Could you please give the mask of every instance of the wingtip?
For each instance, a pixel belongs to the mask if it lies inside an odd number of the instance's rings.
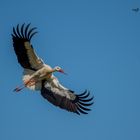
[[[29,30],[31,23],[25,24],[24,22],[21,26],[21,28],[19,24],[16,25],[18,26],[13,27],[13,31],[12,36],[13,37],[24,39],[27,39],[29,42],[35,34],[39,32],[33,30],[37,29],[37,27],[34,27],[30,29]]]
[[[76,106],[77,104],[77,112],[81,114],[88,114],[89,110],[90,112],[91,110],[90,108],[86,108],[94,104],[93,100],[94,96],[93,96],[89,98],[90,94],[90,91],[88,90],[86,90],[82,93],[77,95]]]

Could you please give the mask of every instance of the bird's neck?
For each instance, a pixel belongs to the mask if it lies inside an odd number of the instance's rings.
[[[51,71],[51,73],[56,72],[56,69],[54,67]]]

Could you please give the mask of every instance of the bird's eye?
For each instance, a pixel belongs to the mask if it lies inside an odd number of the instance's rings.
[[[55,69],[59,70],[61,68],[58,67]]]

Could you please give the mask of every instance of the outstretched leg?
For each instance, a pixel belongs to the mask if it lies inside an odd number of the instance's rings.
[[[30,87],[36,84],[37,81],[32,78],[33,79],[26,80],[23,82],[25,83],[17,87],[12,91],[17,92],[18,92],[25,88],[26,87]]]
[[[36,80],[32,78],[33,79],[26,80],[25,79],[24,84],[27,88],[28,85],[29,87],[35,85],[36,81]]]

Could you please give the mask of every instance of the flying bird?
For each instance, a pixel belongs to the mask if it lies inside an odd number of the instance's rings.
[[[13,27],[12,37],[13,41],[13,47],[19,63],[23,68],[23,84],[19,86],[14,89],[15,93],[20,91],[26,87],[32,90],[38,90],[40,91],[42,96],[54,105],[71,112],[79,114],[88,114],[88,111],[92,110],[88,107],[93,104],[93,97],[90,97],[90,92],[86,90],[82,93],[81,94],[77,94],[73,91],[65,87],[60,84],[58,79],[55,77],[53,73],[58,72],[65,74],[66,74],[62,68],[58,66],[57,66],[53,68],[47,64],[45,64],[43,60],[38,56],[37,55],[31,43],[31,40],[33,36],[37,33],[36,29],[38,28],[34,27],[32,28],[31,29],[30,24],[22,24],[20,27],[19,24],[15,27]]]
[[[132,11],[137,12],[140,10],[139,8],[133,8]]]

